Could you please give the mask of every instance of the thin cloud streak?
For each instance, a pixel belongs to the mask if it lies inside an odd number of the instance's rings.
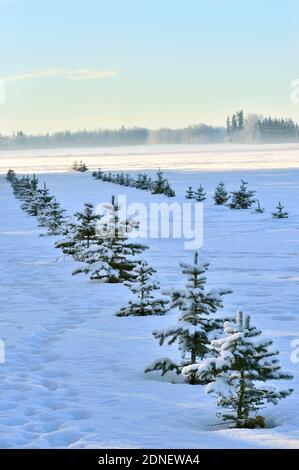
[[[89,69],[74,70],[62,69],[40,69],[42,70],[37,70],[27,73],[2,78],[1,80],[5,82],[12,82],[40,78],[62,78],[70,80],[96,80],[106,78],[117,77],[118,73],[115,71],[105,71]]]

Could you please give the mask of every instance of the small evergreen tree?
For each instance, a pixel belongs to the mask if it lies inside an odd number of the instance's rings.
[[[92,175],[95,179],[100,179],[98,180],[102,179],[103,172],[99,167],[99,169],[93,172]]]
[[[193,191],[191,186],[190,185],[187,191],[186,190],[186,194],[185,198],[188,199],[193,199],[194,195],[194,191]]]
[[[255,191],[249,190],[247,188],[248,183],[246,181],[242,180],[241,181],[240,190],[231,193],[231,200],[229,204],[229,208],[234,209],[246,209],[250,208],[255,201],[254,197]]]
[[[216,395],[218,407],[228,410],[221,414],[223,420],[233,423],[235,427],[240,428],[263,426],[264,418],[255,414],[267,403],[277,404],[279,400],[290,395],[293,390],[289,389],[278,391],[272,386],[262,385],[267,381],[292,379],[292,375],[281,372],[281,367],[277,358],[279,351],[272,348],[273,341],[258,338],[262,333],[250,324],[250,317],[238,311],[234,322],[224,322],[224,337],[212,341],[210,346],[215,356],[203,360],[200,364],[184,368],[183,373],[188,375],[196,373],[197,380],[205,380],[210,382],[207,386],[207,393]]]
[[[175,192],[170,186],[169,182],[167,181],[165,185],[165,187],[164,192],[165,196],[170,197],[175,197],[176,193]]]
[[[16,175],[14,171],[15,170],[9,169],[7,173],[6,178],[9,182],[12,182],[16,177]]]
[[[77,161],[74,161],[71,167],[71,170],[74,171],[78,171],[78,169],[79,165],[78,165]]]
[[[139,173],[135,182],[135,186],[137,189],[146,190],[151,190],[152,184],[151,180],[146,173]]]
[[[11,181],[12,188],[14,196],[18,199],[21,199],[21,197],[26,186],[26,188],[27,188],[29,184],[28,177],[19,177],[21,178],[16,177],[15,179]]]
[[[157,272],[144,261],[140,261],[133,270],[134,274],[134,280],[126,282],[125,285],[137,296],[137,300],[135,302],[131,300],[129,301],[127,306],[121,309],[116,315],[121,317],[124,316],[128,316],[132,315],[137,316],[164,315],[167,311],[166,305],[169,301],[162,298],[156,298],[153,294],[154,290],[159,290],[159,282],[151,277]]]
[[[75,270],[72,275],[81,273],[88,274],[91,280],[110,283],[119,283],[134,280],[136,276],[134,272],[137,262],[135,255],[144,251],[147,247],[139,243],[127,242],[128,234],[136,228],[138,224],[134,219],[128,220],[121,220],[119,215],[120,207],[115,201],[115,197],[113,195],[111,205],[107,206],[110,215],[109,220],[101,224],[101,229],[97,230],[97,237],[95,241],[95,245],[84,251],[84,260],[85,265]]]
[[[85,203],[83,212],[74,213],[75,221],[67,224],[63,229],[64,238],[56,243],[56,248],[61,248],[64,254],[73,256],[75,260],[84,262],[86,259],[88,251],[94,245],[99,245],[100,240],[97,234],[97,225],[102,217],[102,215],[94,213],[94,206],[90,203]]]
[[[106,174],[106,181],[109,182],[113,182],[114,177],[110,171],[107,176]]]
[[[21,208],[28,214],[33,216],[37,216],[39,208],[38,199],[38,195],[37,197],[38,191],[38,180],[34,174],[33,177],[28,179],[28,184],[23,186],[19,194],[19,198],[24,202],[21,204]]]
[[[255,208],[255,212],[258,213],[264,213],[264,208],[261,207],[260,204],[259,200],[255,201],[257,202],[257,207]]]
[[[49,205],[42,211],[42,213],[38,215],[39,226],[46,228],[48,230],[40,236],[52,236],[61,235],[64,233],[66,220],[64,215],[66,211],[62,209],[60,203],[57,202],[54,198]]]
[[[20,178],[16,178],[11,181],[12,186],[14,195],[18,200],[25,201],[28,195],[28,201],[30,201],[33,193],[37,190],[38,182],[38,181],[34,174],[33,179],[28,176],[24,176]]]
[[[80,161],[79,165],[77,167],[77,171],[81,172],[85,172],[89,170],[88,169],[86,165],[86,164],[81,161]]]
[[[215,205],[222,205],[226,204],[229,198],[228,192],[226,191],[225,186],[223,182],[220,182],[217,186],[213,197],[214,199]]]
[[[129,187],[133,185],[133,183],[132,179],[128,173],[127,173],[124,178],[124,186],[125,186]]]
[[[54,197],[50,195],[49,189],[47,187],[45,183],[42,189],[38,189],[35,196],[32,201],[27,211],[30,215],[34,215],[39,216],[43,211],[45,209],[50,206],[51,202],[53,201]]]
[[[156,180],[153,181],[151,191],[152,189],[152,194],[164,194],[165,190],[165,186],[167,182],[163,175],[163,173],[159,168],[159,170],[156,175]]]
[[[204,189],[201,184],[195,192],[194,195],[194,199],[199,202],[204,202],[202,201],[206,200],[206,192],[205,194]]]
[[[169,293],[171,301],[170,305],[170,309],[179,309],[181,313],[178,319],[178,325],[164,330],[153,331],[154,337],[159,340],[161,346],[165,341],[170,345],[177,342],[183,359],[181,364],[175,364],[172,360],[158,359],[144,371],[146,372],[161,370],[163,375],[170,370],[175,370],[179,374],[186,365],[195,364],[209,352],[210,339],[217,337],[217,332],[221,331],[223,320],[215,315],[217,310],[223,307],[222,296],[231,292],[230,291],[221,289],[214,289],[207,292],[205,288],[206,280],[205,274],[209,265],[208,263],[201,264],[198,260],[198,252],[194,257],[194,264],[189,264],[181,263],[182,273],[187,276],[187,282],[184,290],[174,290]],[[191,372],[186,378],[186,381],[191,384],[201,383],[196,379],[196,374]]]
[[[273,218],[288,218],[289,214],[288,212],[284,211],[284,207],[279,201],[278,206],[276,206],[277,211],[273,212],[272,214]]]

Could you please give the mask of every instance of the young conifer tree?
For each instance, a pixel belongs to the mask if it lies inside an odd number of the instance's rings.
[[[50,195],[49,189],[47,187],[45,183],[42,189],[37,189],[36,194],[28,208],[27,212],[31,215],[34,215],[39,216],[45,209],[49,207],[51,203],[54,199],[54,197]]]
[[[214,199],[215,205],[225,205],[227,202],[229,198],[228,192],[226,191],[225,186],[223,182],[220,182],[217,186],[213,197]]]
[[[185,198],[188,199],[193,199],[194,197],[194,192],[191,186],[189,186],[186,192]]]
[[[241,180],[240,190],[231,193],[231,199],[229,204],[229,208],[234,209],[247,209],[251,207],[255,201],[254,197],[255,193],[255,191],[249,190],[247,188],[248,184],[245,180]]]
[[[173,189],[171,188],[169,183],[167,179],[163,177],[163,173],[159,168],[159,170],[156,175],[156,179],[152,182],[150,189],[152,194],[164,194],[169,197],[174,197],[175,193]]]
[[[135,256],[148,248],[140,243],[128,241],[128,234],[134,230],[138,224],[133,218],[130,220],[120,220],[120,206],[116,203],[114,195],[112,197],[111,205],[105,206],[108,213],[108,220],[101,222],[101,225],[96,235],[97,239],[95,245],[90,249],[86,249],[84,255],[84,265],[73,272],[73,275],[83,273],[89,275],[90,279],[101,282],[112,283],[119,283],[134,280],[136,276],[134,270],[138,261]]]
[[[290,388],[278,391],[271,385],[267,387],[266,382],[277,380],[288,380],[292,378],[290,374],[282,373],[278,357],[279,351],[273,348],[271,340],[260,338],[262,332],[251,325],[249,316],[238,310],[235,321],[228,321],[224,323],[224,336],[211,342],[211,349],[214,356],[202,360],[199,364],[191,365],[183,369],[183,374],[188,377],[196,375],[197,380],[208,381],[207,392],[217,397],[217,406],[224,410],[221,414],[223,420],[238,428],[264,427],[264,418],[256,414],[268,403],[277,404],[279,400],[290,395],[294,391]]]
[[[96,179],[100,179],[98,180],[102,179],[103,172],[100,167],[99,169],[93,172],[92,171],[92,176]]]
[[[202,201],[206,200],[206,194],[201,184],[196,191],[194,193],[194,199],[199,202],[204,202]]]
[[[63,231],[64,238],[56,243],[56,248],[61,248],[64,254],[73,256],[74,260],[83,262],[85,261],[89,251],[93,245],[98,245],[101,241],[97,234],[97,224],[103,216],[95,213],[93,204],[85,202],[83,211],[74,214],[75,220],[64,226]]]
[[[131,174],[126,173],[128,174],[125,174],[124,179],[124,186],[128,187],[133,186],[133,180],[130,175]]]
[[[289,213],[284,210],[284,206],[279,202],[276,208],[277,209],[276,211],[272,213],[273,218],[288,218],[289,214]]]
[[[37,196],[39,191],[38,186],[38,179],[34,174],[32,178],[28,177],[28,184],[24,185],[22,190],[19,195],[20,199],[24,202],[21,205],[21,207],[24,211],[30,215],[35,216],[37,216],[38,212]],[[24,182],[26,181],[25,179]]]
[[[174,189],[172,189],[168,181],[167,181],[165,185],[164,192],[165,196],[170,197],[175,197],[176,193],[175,193]]]
[[[16,177],[16,175],[14,171],[15,170],[9,169],[6,175],[7,182],[8,180],[11,184],[12,182]]]
[[[42,233],[41,236],[52,236],[61,235],[64,233],[66,221],[65,214],[66,210],[62,209],[60,203],[54,198],[49,205],[39,214],[38,218],[39,222],[39,226],[47,229],[46,232]]]
[[[153,292],[159,290],[159,282],[152,276],[157,272],[149,265],[143,259],[135,266],[134,271],[135,279],[132,281],[125,282],[125,284],[136,296],[136,301],[132,300],[129,300],[128,305],[120,310],[116,315],[121,317],[124,316],[140,316],[159,315],[163,315],[168,311],[166,306],[169,301],[164,298],[157,298]]]
[[[24,176],[19,178],[17,177],[11,181],[14,196],[21,201],[25,201],[26,198],[28,193],[32,190],[32,180],[34,180],[34,185],[36,185],[35,191],[37,188],[38,182],[36,178],[35,177],[31,178],[28,176]]]
[[[206,290],[206,278],[205,274],[209,265],[208,263],[200,263],[198,259],[198,253],[195,253],[193,264],[181,263],[182,273],[187,276],[187,280],[185,289],[179,290],[174,290],[169,293],[170,297],[170,309],[179,309],[180,313],[177,325],[163,330],[158,330],[153,332],[154,337],[159,340],[161,346],[165,341],[170,345],[177,342],[182,358],[181,364],[175,364],[172,360],[159,359],[146,369],[145,372],[157,370],[161,370],[163,375],[170,370],[175,370],[179,374],[186,365],[195,364],[206,356],[210,352],[209,347],[211,339],[215,338],[221,331],[223,320],[215,313],[223,307],[222,296],[232,291],[221,289]],[[187,383],[194,384],[201,383],[197,379],[195,373],[189,375],[186,379]]]

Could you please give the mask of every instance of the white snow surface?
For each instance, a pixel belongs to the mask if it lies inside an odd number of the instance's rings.
[[[91,169],[103,168],[105,170],[122,170],[157,169],[198,170],[214,171],[239,169],[240,170],[252,169],[299,168],[299,144],[273,144],[255,145],[233,144],[212,144],[208,145],[192,144],[171,145],[165,144],[163,145],[139,145],[126,147],[70,148],[0,151],[0,173],[6,173],[8,169],[12,168],[20,172],[59,172],[69,170],[75,160],[78,161],[82,160]]]
[[[202,184],[208,194],[204,207],[204,244],[199,258],[211,264],[207,274],[208,288],[226,288],[234,290],[233,294],[225,296],[223,314],[233,316],[238,308],[251,315],[252,324],[274,339],[274,347],[280,349],[283,370],[294,374],[294,380],[278,384],[281,388],[294,387],[294,394],[274,407],[270,405],[260,412],[266,417],[268,429],[250,430],[229,429],[218,425],[214,398],[205,394],[205,387],[171,383],[143,373],[145,367],[161,356],[179,360],[177,345],[160,347],[152,335],[153,330],[168,328],[176,323],[178,312],[172,312],[162,317],[116,317],[115,312],[125,305],[131,294],[125,286],[93,283],[85,275],[71,276],[78,264],[60,256],[61,252],[54,248],[55,237],[40,237],[36,219],[25,215],[4,178],[0,177],[0,338],[5,342],[6,362],[0,365],[0,448],[123,448],[127,447],[148,448],[299,448],[299,365],[291,362],[291,341],[299,337],[298,293],[299,281],[299,169],[231,171],[210,171],[167,171],[166,175],[178,195],[173,200],[183,202],[187,187]],[[89,173],[49,173],[40,175],[40,184],[45,180],[50,191],[70,214],[83,208],[83,203],[109,201],[112,194],[126,194],[129,202],[174,201],[134,189],[94,180]],[[184,250],[183,240],[159,240],[145,240],[150,247],[142,256],[157,270],[162,289],[183,288],[186,278],[181,275],[180,262],[192,263],[192,252]],[[223,180],[229,191],[238,188],[241,176],[248,181],[250,188],[255,189],[265,213],[256,215],[252,210],[235,211],[213,205],[212,196],[216,184]],[[276,220],[271,218],[271,213],[279,199],[290,213],[290,219]],[[13,157],[10,166],[19,170]],[[37,162],[33,159],[29,169]]]

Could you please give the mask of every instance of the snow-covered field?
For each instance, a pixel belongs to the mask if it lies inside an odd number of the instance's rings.
[[[284,144],[247,145],[233,144],[183,145],[140,145],[124,147],[81,148],[22,150],[0,151],[0,173],[5,173],[11,167],[20,172],[56,172],[67,171],[75,160],[83,160],[92,169],[100,167],[104,169],[125,169],[129,170],[148,169],[156,169],[160,167],[164,169],[213,171],[228,170],[295,168],[299,168],[299,144]]]
[[[217,169],[215,162],[223,157],[228,162],[237,159],[242,166],[250,154],[255,161],[251,167],[260,167],[267,156],[254,149],[247,153],[221,154],[211,153],[210,164],[214,171],[166,171],[167,175],[177,194],[175,201],[184,202],[185,189],[190,185],[196,187],[201,183],[209,194],[204,206],[204,244],[199,256],[210,262],[208,285],[212,287],[227,287],[235,291],[224,299],[224,314],[233,314],[238,307],[251,314],[253,323],[271,337],[280,350],[283,369],[294,373],[294,394],[275,406],[268,406],[262,413],[267,419],[267,429],[243,430],[218,428],[214,398],[206,396],[204,387],[158,381],[144,375],[143,368],[161,355],[177,359],[177,347],[159,346],[151,334],[154,329],[170,326],[176,322],[177,312],[172,312],[163,317],[115,317],[114,313],[125,304],[129,293],[123,285],[94,284],[84,276],[71,276],[75,263],[68,259],[63,259],[55,248],[53,238],[42,238],[35,219],[24,214],[5,179],[0,177],[0,259],[1,273],[0,296],[0,338],[6,342],[6,364],[0,364],[0,447],[71,447],[244,448],[299,448],[299,365],[291,361],[291,341],[299,337],[298,295],[299,277],[299,169],[287,169],[288,166],[299,166],[298,149],[293,149],[273,151],[276,159],[274,167],[286,168],[232,171],[229,163],[223,172],[222,162]],[[73,154],[69,159],[52,157],[49,173],[40,175],[40,182],[46,181],[51,191],[70,214],[80,209],[86,201],[97,203],[109,200],[112,194],[126,194],[129,202],[169,201],[165,197],[94,180],[89,173],[51,173],[58,160],[63,168],[76,158]],[[192,253],[184,249],[183,240],[148,240],[149,249],[142,255],[157,269],[162,288],[184,285],[178,262],[191,260]],[[217,183],[223,179],[229,191],[238,188],[241,177],[248,180],[251,188],[256,189],[262,206],[266,209],[265,214],[254,214],[252,210],[234,211],[213,205],[212,194]],[[16,157],[1,158],[1,171],[11,168],[43,171],[44,160],[31,158],[21,160]],[[180,158],[172,153],[177,168],[202,168],[192,153]],[[279,199],[290,213],[290,219],[273,220],[271,214]],[[155,154],[146,167],[163,166],[168,156]],[[127,167],[121,158],[111,158],[106,165]]]

